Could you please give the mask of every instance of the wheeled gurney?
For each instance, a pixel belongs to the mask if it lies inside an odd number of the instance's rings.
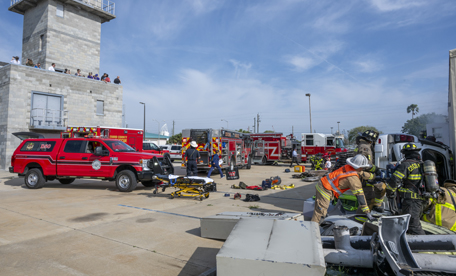
[[[214,183],[213,179],[205,177],[192,176],[186,177],[174,175],[166,175],[158,174],[155,179],[162,181],[162,184],[156,184],[153,193],[156,194],[158,193],[158,189],[161,188],[164,193],[166,188],[173,187],[180,190],[171,193],[170,196],[171,198],[178,197],[197,197],[201,200],[209,197],[209,192],[216,191],[216,183]]]

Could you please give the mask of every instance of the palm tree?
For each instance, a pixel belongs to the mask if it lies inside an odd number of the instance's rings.
[[[411,105],[407,107],[407,113],[412,113],[412,119],[415,117],[413,116],[417,114],[415,113],[419,113],[419,109],[417,104],[411,104]]]

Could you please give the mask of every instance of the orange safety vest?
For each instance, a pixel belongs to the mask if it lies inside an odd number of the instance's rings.
[[[334,192],[336,198],[339,198],[340,194],[342,194],[346,191],[350,189],[348,188],[343,190],[339,189],[339,180],[345,178],[353,176],[355,176],[359,177],[357,171],[353,169],[354,168],[349,165],[345,165],[337,170],[322,178],[321,177],[321,181],[326,190],[330,190]]]

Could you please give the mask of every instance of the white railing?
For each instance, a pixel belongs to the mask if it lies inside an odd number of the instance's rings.
[[[115,15],[115,4],[113,1],[107,0],[73,0],[75,1],[86,4],[88,6],[102,10],[113,15]],[[16,5],[15,4],[24,1],[22,0],[10,0],[10,6]]]
[[[115,15],[115,3],[111,1],[107,0],[73,0],[75,1],[83,3],[91,7],[103,10],[104,11],[113,15]]]
[[[30,125],[35,128],[66,128],[68,123],[68,110],[56,110],[40,108],[32,108],[30,119],[31,117]]]

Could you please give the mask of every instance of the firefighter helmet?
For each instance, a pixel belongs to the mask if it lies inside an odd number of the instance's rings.
[[[421,149],[417,147],[414,143],[406,143],[403,147],[401,151],[401,153],[409,153],[414,152],[422,150]]]
[[[357,154],[356,156],[349,158],[346,161],[346,163],[355,169],[364,168],[370,168],[371,166],[368,161],[368,160],[365,156],[361,154]]]
[[[364,139],[373,143],[375,143],[377,141],[379,134],[380,133],[374,130],[367,130],[362,133],[359,133],[359,136],[357,138],[357,144],[359,141],[359,139]]]

